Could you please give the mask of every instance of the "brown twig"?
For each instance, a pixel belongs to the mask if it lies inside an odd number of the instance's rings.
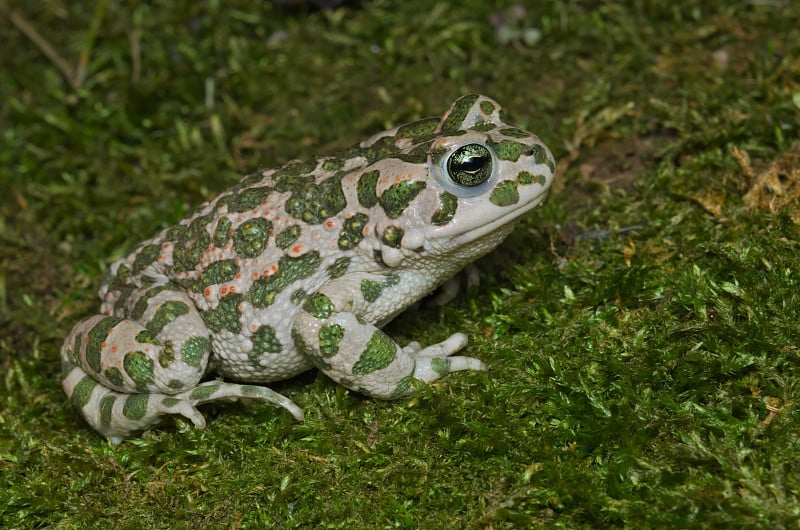
[[[72,66],[50,45],[48,41],[37,32],[33,26],[29,24],[21,14],[12,10],[9,14],[10,21],[14,26],[34,43],[37,47],[59,70],[74,90],[78,89],[80,85],[77,83]]]

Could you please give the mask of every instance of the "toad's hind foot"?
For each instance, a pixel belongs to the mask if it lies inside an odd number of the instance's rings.
[[[301,408],[284,396],[266,387],[260,386],[229,383],[218,381],[210,381],[199,385],[193,389],[171,397],[185,400],[195,406],[214,401],[235,401],[239,399],[254,399],[271,403],[285,409],[293,415],[296,420],[303,421],[304,414]]]

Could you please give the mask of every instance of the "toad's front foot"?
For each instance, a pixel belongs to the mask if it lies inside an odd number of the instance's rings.
[[[442,342],[420,349],[418,343],[412,343],[405,347],[404,351],[415,358],[415,365],[413,377],[427,383],[437,380],[451,372],[468,370],[487,371],[487,367],[480,359],[464,356],[451,356],[462,349],[468,344],[467,336],[462,333],[455,333]]]

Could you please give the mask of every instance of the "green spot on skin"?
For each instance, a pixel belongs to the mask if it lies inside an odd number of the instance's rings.
[[[424,142],[414,147],[410,152],[397,154],[397,158],[403,161],[414,164],[421,164],[427,162],[428,155],[432,142]]]
[[[397,131],[396,138],[414,138],[427,135],[435,131],[439,123],[439,119],[434,117],[435,118],[428,118],[400,126]]]
[[[328,172],[332,172],[336,171],[340,169],[344,166],[344,160],[337,158],[327,158],[322,164],[322,170]]]
[[[196,291],[201,292],[206,288],[212,285],[218,285],[233,280],[239,272],[239,268],[233,259],[228,259],[211,263],[203,272],[195,286]]]
[[[171,241],[173,242],[180,238],[185,230],[186,230],[186,226],[182,225],[175,225],[168,228],[165,234],[165,241]]]
[[[292,331],[292,339],[296,347],[302,352],[307,354],[311,353],[305,340],[303,336],[297,329],[293,328]]]
[[[109,382],[111,386],[118,389],[122,387],[123,383],[123,378],[122,374],[119,369],[115,367],[111,367],[103,372],[103,375],[108,382]]]
[[[397,285],[400,283],[400,276],[396,274],[385,274],[383,284],[385,287],[389,287]]]
[[[382,242],[388,246],[394,248],[400,248],[404,232],[401,228],[393,225],[387,227],[382,236]]]
[[[137,290],[136,286],[132,283],[124,285],[119,288],[119,295],[114,305],[114,311],[124,310],[128,305],[131,297],[133,293]]]
[[[526,138],[532,135],[526,131],[516,128],[511,128],[505,128],[498,131],[503,135],[508,137],[517,138]]]
[[[157,345],[160,343],[154,334],[147,330],[142,330],[135,336],[135,340],[140,343],[144,344],[148,344]]]
[[[146,246],[139,250],[138,254],[136,256],[132,265],[132,274],[138,274],[142,271],[149,265],[157,261],[160,251],[160,245],[151,244]]]
[[[243,297],[240,293],[232,293],[221,298],[216,308],[210,309],[200,314],[203,320],[211,331],[216,333],[223,330],[227,330],[233,333],[237,333],[241,331],[241,326],[239,306],[242,301]]]
[[[353,375],[361,375],[368,374],[387,367],[395,358],[397,351],[397,347],[393,340],[380,330],[376,330],[367,343],[359,359],[353,366],[352,371]]]
[[[288,286],[295,281],[309,276],[315,272],[319,266],[321,260],[318,252],[314,251],[295,257],[285,255],[280,258],[277,271],[270,275],[259,279],[254,282],[249,292],[250,301],[257,308],[263,308],[272,304],[276,296]]]
[[[197,387],[193,389],[190,395],[190,399],[198,401],[206,400],[211,397],[217,392],[220,387],[220,384],[211,384]]]
[[[274,328],[268,325],[263,325],[256,330],[251,337],[253,348],[249,355],[259,355],[263,353],[281,353],[283,346],[277,337]]]
[[[454,102],[447,117],[442,124],[441,129],[442,133],[449,133],[453,131],[461,129],[464,121],[475,103],[480,97],[476,94],[464,96]]]
[[[450,222],[454,217],[458,207],[458,199],[453,194],[446,192],[439,195],[439,209],[434,214],[431,221],[436,225],[444,225]]]
[[[344,221],[343,229],[339,233],[338,245],[341,250],[348,250],[354,248],[364,237],[363,231],[368,222],[368,216],[362,213],[358,213]]]
[[[76,335],[74,341],[72,348],[66,350],[67,355],[69,359],[70,365],[71,363],[70,370],[72,366],[79,366],[80,362],[79,358],[81,346],[81,339],[80,335]],[[64,370],[65,375],[68,370]]]
[[[318,184],[309,184],[301,189],[295,191],[286,203],[285,208],[290,215],[309,224],[317,224],[337,214],[345,208],[347,202],[342,189],[340,177],[332,177]]]
[[[127,284],[129,280],[131,275],[131,271],[128,267],[124,265],[120,265],[117,270],[117,274],[112,277],[106,278],[105,283],[109,285],[109,290],[111,291],[122,290]]]
[[[162,399],[161,404],[163,407],[170,408],[174,407],[183,402],[182,400],[176,398],[172,398],[168,397],[169,398],[164,398]]]
[[[344,335],[344,328],[338,324],[326,324],[320,328],[319,335],[320,352],[322,356],[327,358],[336,355],[339,351],[339,344]]]
[[[362,174],[357,185],[357,194],[359,203],[365,208],[372,208],[378,201],[376,190],[377,184],[380,174],[379,170],[374,170]]]
[[[308,161],[291,161],[275,172],[268,177],[273,183],[276,191],[282,192],[295,191],[301,190],[305,185],[314,182],[314,177],[313,173],[317,165],[316,158]]]
[[[519,193],[515,182],[506,180],[497,184],[497,185],[490,195],[490,202],[498,206],[509,206],[515,204],[519,201]]]
[[[166,291],[175,291],[180,289],[172,284],[161,285],[147,290],[144,296],[141,296],[135,305],[130,316],[135,320],[141,320],[141,319],[148,307],[151,299],[161,292]]]
[[[152,319],[146,325],[146,329],[152,333],[157,334],[161,332],[164,328],[180,316],[189,313],[189,308],[187,304],[179,301],[164,301],[157,309]]]
[[[385,213],[391,218],[397,218],[407,208],[410,203],[426,186],[425,181],[416,181],[404,180],[393,185],[382,193],[379,199],[379,202]]]
[[[116,398],[114,395],[105,395],[101,400],[99,405],[100,415],[100,422],[102,426],[106,428],[110,427],[112,416],[113,408]]]
[[[431,360],[431,368],[440,375],[444,375],[448,373],[448,361],[445,359],[439,358],[435,358]]]
[[[367,148],[352,147],[345,150],[340,154],[346,158],[365,157],[369,164],[381,160],[398,156],[400,152],[393,136],[384,136],[377,140]]]
[[[229,212],[242,213],[253,209],[267,200],[272,190],[270,187],[258,187],[254,188],[248,188],[222,198],[219,203],[220,205],[227,204]]]
[[[124,358],[123,363],[124,370],[133,381],[140,392],[146,392],[149,385],[154,383],[154,362],[145,353],[138,351],[127,353]]]
[[[174,267],[175,271],[182,272],[194,270],[199,263],[201,254],[208,248],[211,239],[207,231],[207,226],[210,221],[210,216],[205,216],[194,219],[188,226],[180,225],[177,229],[178,234],[173,251]]]
[[[253,385],[242,385],[241,388],[242,394],[250,396],[258,396],[266,398],[277,397],[277,394],[270,389],[266,387],[257,386]]]
[[[367,302],[371,303],[376,301],[381,295],[382,287],[378,282],[367,279],[363,279],[360,284],[362,295]]]
[[[276,235],[275,240],[276,246],[281,249],[286,249],[298,239],[301,234],[301,227],[298,225],[291,225]]]
[[[531,149],[530,145],[525,144],[509,140],[503,140],[499,142],[487,141],[487,143],[493,147],[499,159],[515,162],[518,160],[521,155],[527,152]]]
[[[555,172],[555,165],[553,161],[547,153],[546,149],[542,146],[538,144],[534,144],[530,149],[535,163],[540,164],[546,164],[551,172]]]
[[[495,110],[495,108],[494,104],[489,101],[485,100],[479,104],[482,113],[487,114],[492,114]]]
[[[86,345],[85,356],[86,361],[90,368],[96,373],[100,373],[101,369],[101,354],[103,346],[112,330],[116,325],[124,320],[116,317],[105,317],[94,326],[88,333],[88,344]]]
[[[251,258],[260,255],[266,247],[272,230],[272,223],[268,220],[256,217],[246,221],[237,227],[233,235],[234,247],[237,253],[240,257]]]
[[[167,384],[167,387],[174,390],[179,391],[184,390],[186,384],[187,383],[182,380],[176,379],[170,379]]]
[[[413,380],[413,376],[406,376],[399,381],[395,389],[392,393],[390,398],[395,398],[400,397],[408,393],[411,389]]]
[[[350,264],[351,258],[346,257],[339,258],[332,264],[327,269],[329,274],[332,279],[338,278],[342,276],[346,273],[348,268]]]
[[[204,358],[210,351],[210,342],[206,337],[200,336],[193,336],[184,341],[181,347],[181,361],[187,365],[198,368],[200,367]]]
[[[480,121],[471,127],[471,131],[472,130],[483,132],[489,131],[494,129],[498,126],[494,123],[489,121]]]
[[[324,319],[330,317],[334,309],[334,306],[330,299],[325,295],[321,293],[315,293],[306,299],[303,308],[306,312],[319,319]]]
[[[150,396],[146,394],[134,394],[127,397],[123,406],[122,412],[125,417],[132,420],[140,420],[146,415],[148,407]]]
[[[91,377],[85,376],[74,387],[71,397],[71,402],[75,408],[79,409],[89,403],[93,391],[97,384]]]
[[[307,294],[304,289],[297,289],[291,294],[290,298],[290,302],[295,305],[299,305],[304,302]]]
[[[221,248],[225,246],[230,239],[232,222],[228,217],[221,217],[218,222],[212,239],[215,246]]]
[[[527,171],[521,171],[517,177],[517,182],[523,185],[529,185],[535,183],[539,184],[544,186],[547,180],[544,175],[535,175]]]

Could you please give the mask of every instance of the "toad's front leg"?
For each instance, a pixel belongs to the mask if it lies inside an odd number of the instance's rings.
[[[371,314],[370,303],[365,297],[372,299],[376,284],[387,290],[397,287],[379,279],[362,278],[359,285],[353,277],[330,283],[307,299],[293,326],[293,337],[297,346],[312,359],[315,365],[335,381],[351,389],[379,399],[393,399],[410,393],[412,378],[428,383],[438,379],[451,372],[463,370],[487,370],[485,364],[477,359],[464,356],[451,356],[466,347],[467,339],[464,334],[458,332],[442,342],[422,348],[417,342],[402,347],[374,325],[365,321],[360,317]]]

